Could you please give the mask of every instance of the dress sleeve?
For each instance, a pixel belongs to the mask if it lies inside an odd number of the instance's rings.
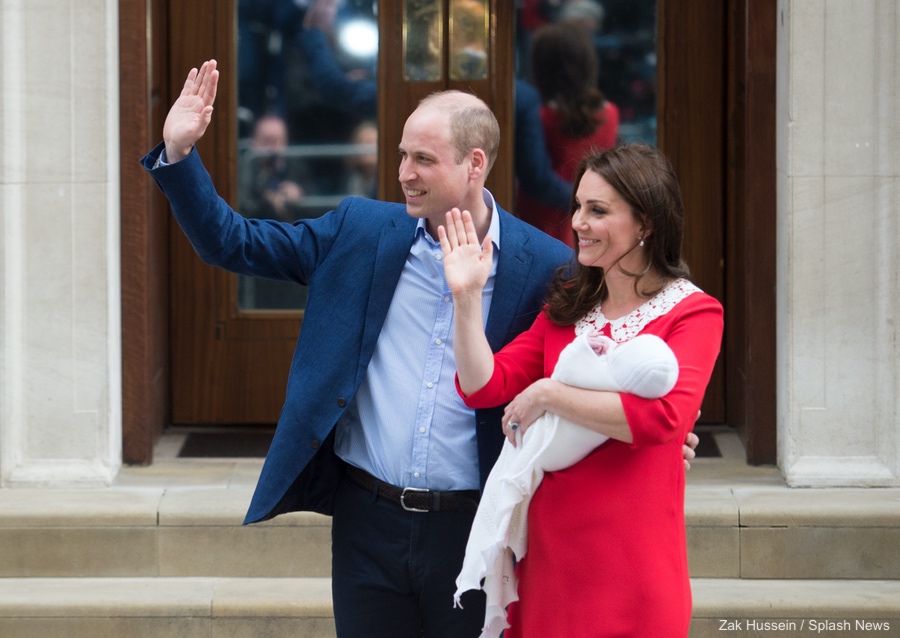
[[[667,443],[675,437],[683,438],[693,426],[720,349],[723,326],[723,309],[719,302],[705,293],[695,293],[678,304],[666,315],[658,319],[659,325],[649,324],[645,332],[657,334],[669,345],[678,360],[679,370],[678,380],[671,392],[659,399],[644,399],[632,394],[620,394],[627,421],[633,436],[633,446],[638,447]]]
[[[541,312],[529,329],[519,335],[494,356],[494,369],[492,377],[484,387],[466,396],[460,388],[457,376],[456,385],[457,391],[469,408],[486,408],[498,406],[509,402],[532,383],[545,376],[545,342],[548,326],[550,322],[545,313]]]

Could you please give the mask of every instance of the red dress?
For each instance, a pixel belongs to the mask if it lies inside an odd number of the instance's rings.
[[[588,153],[613,147],[617,140],[620,118],[619,110],[613,103],[606,101],[596,117],[603,123],[589,136],[578,138],[569,136],[562,131],[562,118],[556,109],[546,106],[541,107],[541,118],[543,125],[547,149],[554,171],[565,180],[571,183],[580,162]],[[536,202],[523,193],[519,193],[515,211],[519,217],[570,246],[573,246],[573,235],[568,210],[561,210]]]
[[[662,399],[650,400],[627,394],[620,394],[634,443],[609,440],[573,467],[545,475],[530,504],[528,519],[528,552],[517,568],[519,601],[509,605],[507,638],[686,637],[692,612],[683,508],[685,476],[681,445],[693,425],[719,351],[723,326],[723,310],[718,301],[681,279],[629,315],[609,324],[597,309],[580,322],[577,330],[588,329],[588,319],[604,334],[621,343],[639,333],[656,334],[670,346],[679,363],[679,378],[673,390]],[[537,379],[550,376],[562,349],[574,338],[576,328],[557,326],[542,313],[532,327],[496,355],[494,375],[483,389],[464,398],[469,407],[488,407],[509,401]]]

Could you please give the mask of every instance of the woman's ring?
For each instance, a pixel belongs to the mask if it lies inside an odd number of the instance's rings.
[[[510,425],[510,429],[514,431],[518,429],[519,428],[519,424],[515,422],[512,422],[508,425]]]

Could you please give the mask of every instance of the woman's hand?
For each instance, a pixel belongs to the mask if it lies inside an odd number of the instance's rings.
[[[535,382],[514,398],[506,407],[501,421],[503,432],[512,445],[516,446],[516,433],[524,434],[531,425],[546,412],[546,407],[544,397],[553,384],[560,383],[548,378],[544,378]]]
[[[485,237],[483,245],[479,242],[471,213],[454,208],[446,214],[446,225],[438,227],[438,234],[442,249],[445,275],[449,287],[455,298],[476,293],[480,296],[482,290],[491,272],[493,247],[490,236]]]
[[[204,134],[211,120],[216,93],[219,74],[215,60],[210,60],[203,63],[199,70],[195,68],[189,72],[181,93],[171,108],[164,123],[163,133],[166,149],[166,162],[174,163],[189,155],[194,145]]]
[[[494,366],[493,354],[484,332],[482,308],[482,291],[490,275],[492,267],[492,245],[490,236],[486,236],[482,247],[479,243],[471,213],[454,208],[446,214],[446,226],[437,227],[442,250],[446,281],[453,295],[454,312],[454,348],[459,386],[464,394],[468,395],[483,388],[492,377]]]

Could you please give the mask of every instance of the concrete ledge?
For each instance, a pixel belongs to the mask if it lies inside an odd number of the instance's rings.
[[[830,581],[826,580],[771,580],[693,579],[692,584],[694,602],[690,638],[711,638],[725,635],[743,637],[781,636],[841,638],[853,636],[895,636],[900,634],[900,582],[887,580]]]
[[[843,618],[856,614],[867,617],[900,619],[900,580],[793,580],[703,579],[692,579],[694,618],[722,618],[751,615],[767,618]],[[895,628],[900,631],[900,621]]]
[[[241,524],[252,493],[256,465],[219,462],[177,464],[178,472],[171,468],[129,468],[120,486],[100,489],[0,489],[0,577],[189,577],[212,578],[245,577],[288,578],[329,576],[331,518],[311,513],[291,513],[250,527]],[[900,488],[845,489],[799,489],[787,487],[774,469],[725,466],[721,460],[696,462],[690,474],[684,503],[691,575],[699,578],[900,579]]]
[[[260,635],[277,638],[301,635],[311,638],[333,638],[334,631],[329,578],[307,579],[110,578],[51,579],[27,578],[23,579],[0,579],[0,634],[5,637],[60,636],[210,636],[221,637]],[[900,581],[862,581],[693,579],[694,606],[690,638],[721,636],[723,631],[739,636],[804,636],[896,635],[900,625]]]
[[[174,578],[123,579],[83,578],[61,579],[27,578],[23,579],[0,579],[0,636],[7,638],[96,638],[100,636],[139,638],[244,638],[264,635],[268,638],[334,638],[335,634],[329,579],[230,579]]]
[[[239,579],[154,577],[150,578],[42,578],[0,579],[0,618],[159,617],[250,617],[261,616],[333,618],[330,578],[253,578]]]
[[[784,527],[791,526],[842,527],[856,526],[900,528],[900,488],[784,488],[762,487],[744,487],[737,485],[732,490],[740,515],[741,527]]]

